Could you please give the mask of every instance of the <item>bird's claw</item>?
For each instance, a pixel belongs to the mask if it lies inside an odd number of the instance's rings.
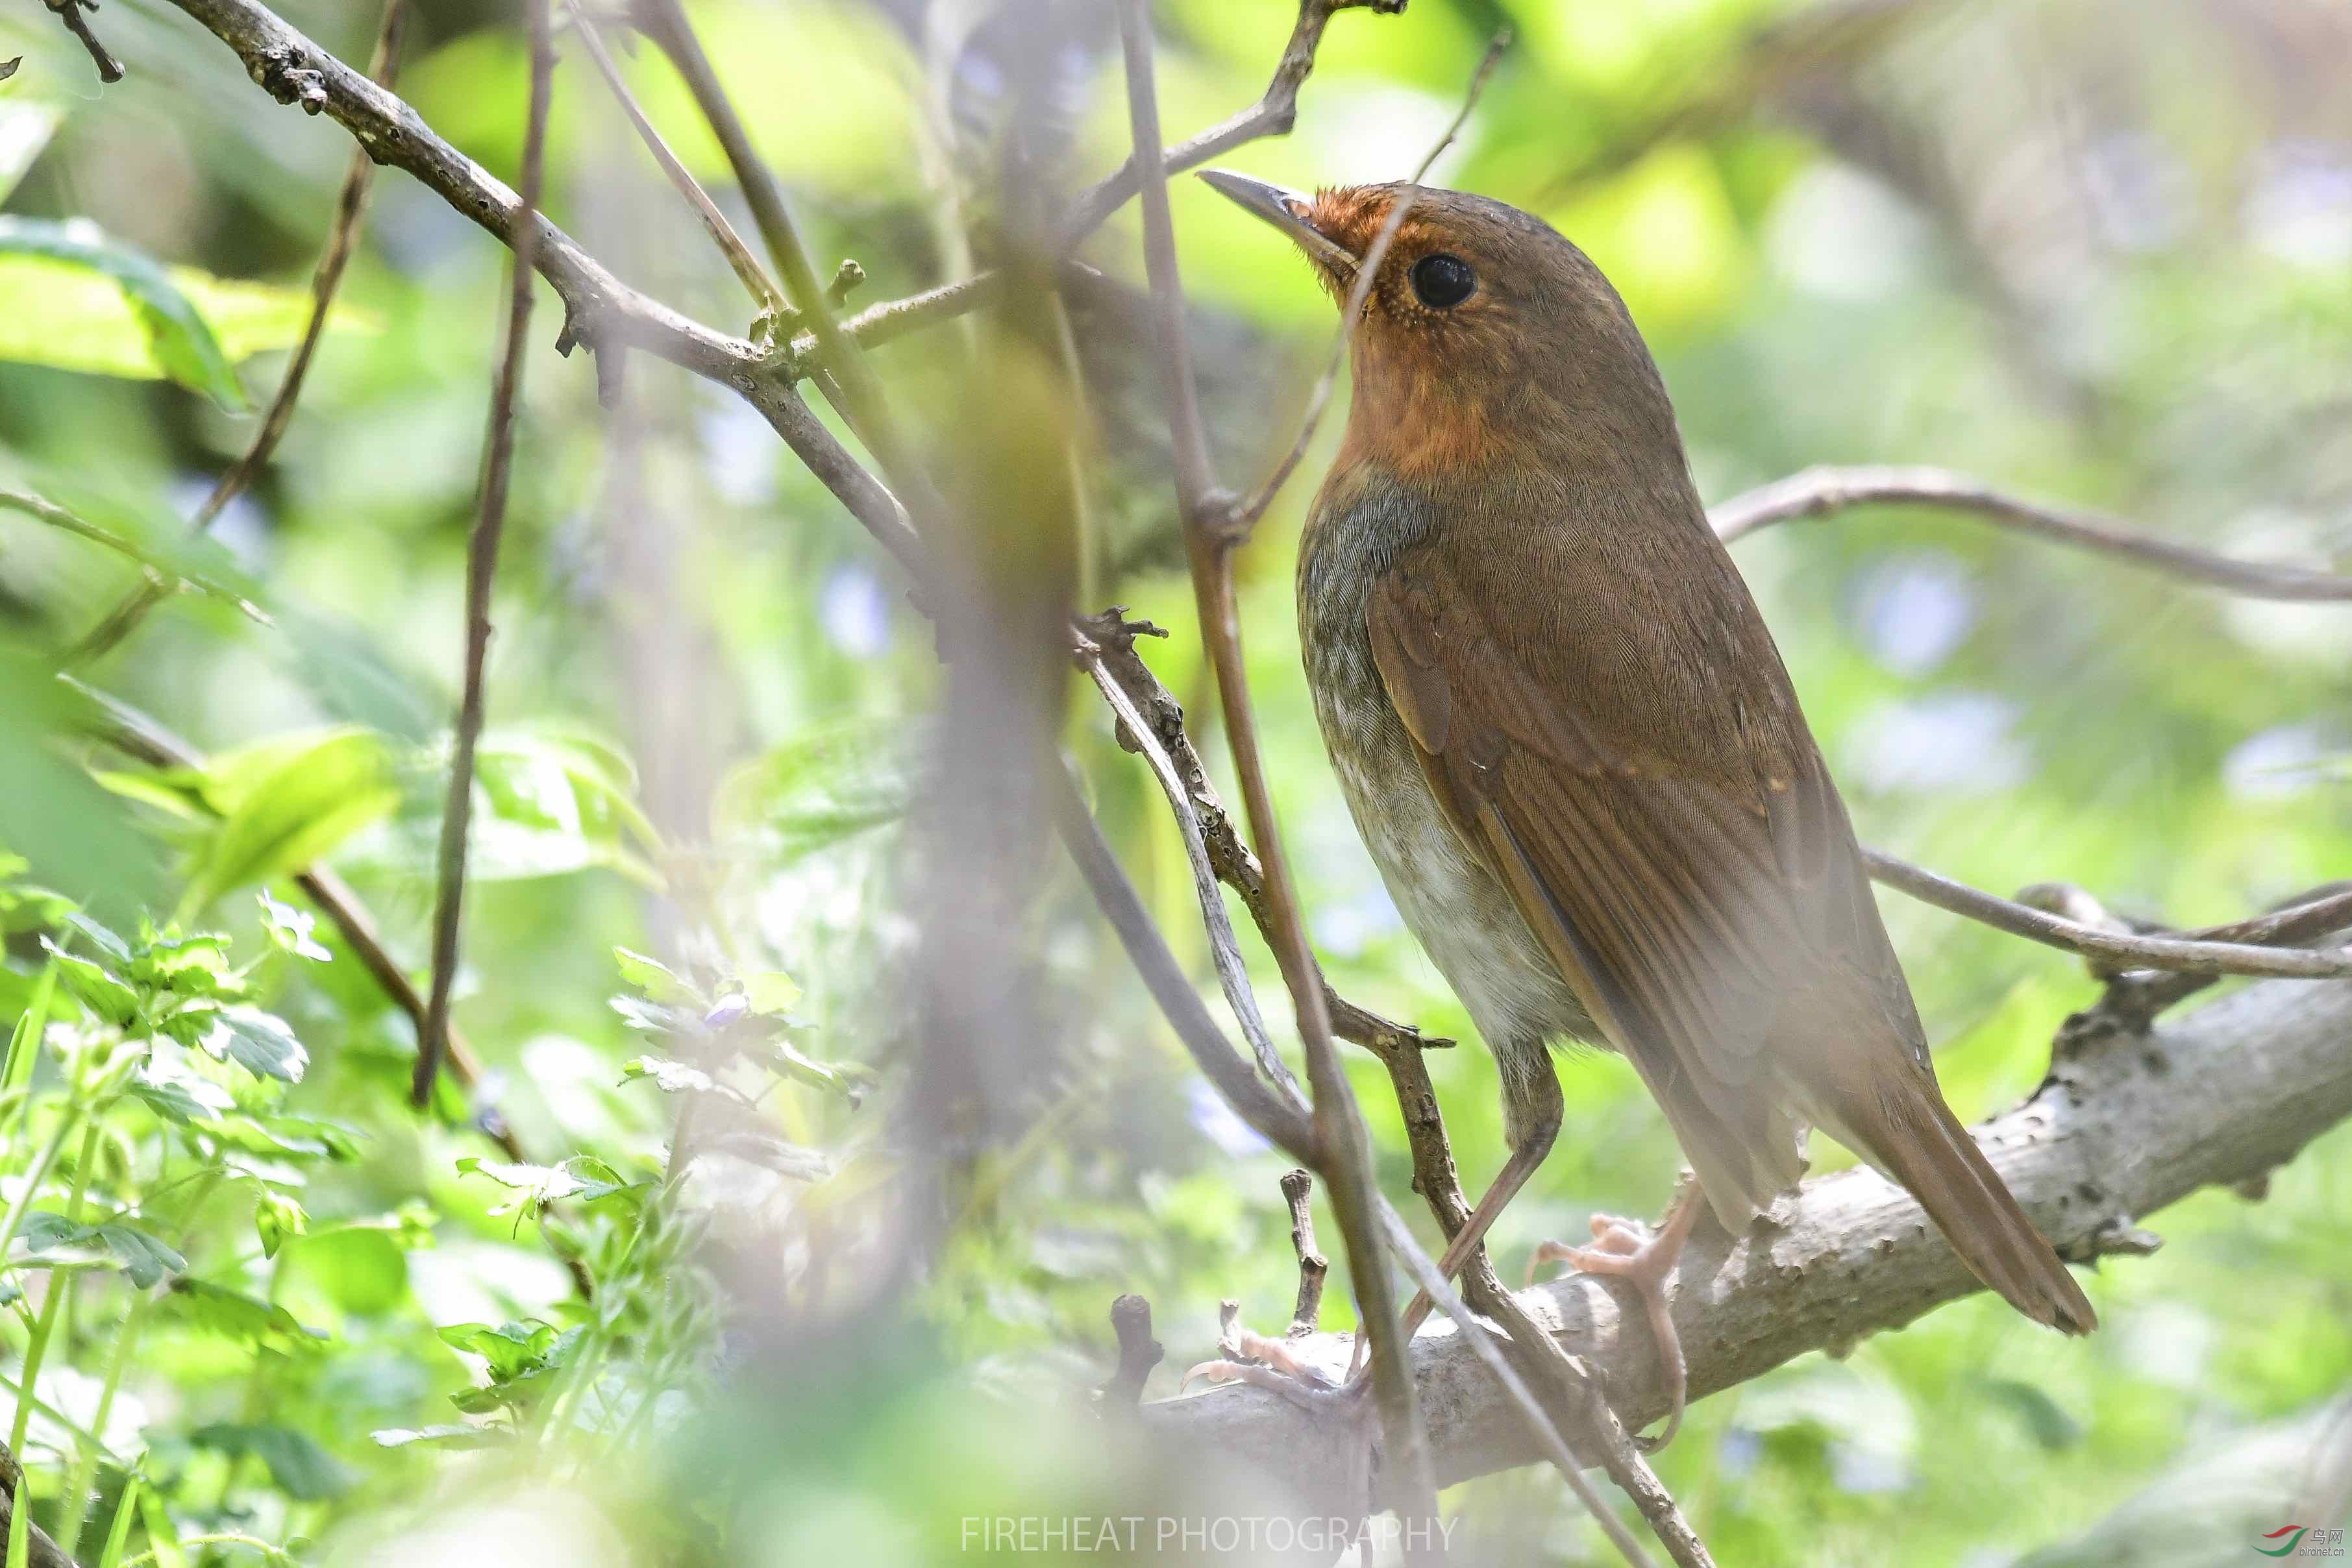
[[[1664,1281],[1674,1273],[1699,1204],[1696,1192],[1685,1191],[1661,1229],[1654,1231],[1642,1221],[1598,1214],[1591,1219],[1593,1245],[1580,1247],[1552,1240],[1539,1244],[1530,1258],[1527,1281],[1532,1286],[1537,1270],[1546,1262],[1565,1261],[1579,1271],[1622,1279],[1641,1295],[1659,1355],[1671,1405],[1664,1426],[1656,1437],[1639,1439],[1643,1449],[1655,1452],[1671,1441],[1678,1429],[1686,1399],[1686,1370],[1677,1332],[1672,1319]]]

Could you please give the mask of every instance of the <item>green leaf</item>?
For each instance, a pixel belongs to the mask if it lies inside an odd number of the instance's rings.
[[[659,1057],[641,1056],[626,1061],[623,1067],[624,1082],[648,1080],[666,1093],[709,1092],[717,1087],[711,1076],[702,1069],[685,1062]]]
[[[912,797],[914,739],[903,721],[861,719],[809,733],[730,770],[721,781],[712,809],[723,831],[762,833],[782,859],[790,861],[903,817]]]
[[[91,1225],[76,1223],[50,1211],[36,1211],[26,1216],[19,1230],[28,1250],[27,1261],[44,1267],[79,1266],[110,1257],[138,1289],[149,1289],[166,1276],[184,1273],[187,1260],[174,1249],[149,1233],[119,1220]]]
[[[372,1440],[388,1449],[421,1444],[455,1449],[474,1449],[504,1444],[513,1440],[510,1431],[501,1427],[456,1423],[415,1428],[384,1428],[371,1433]]]
[[[549,1204],[575,1198],[584,1204],[642,1188],[650,1183],[628,1181],[604,1161],[585,1155],[572,1156],[555,1167],[482,1159],[478,1156],[464,1156],[455,1163],[459,1173],[480,1175],[521,1195],[488,1210],[491,1215],[503,1215],[529,1206],[534,1212]]]
[[[126,1552],[131,1527],[138,1512],[141,1494],[145,1483],[143,1474],[134,1468],[127,1478],[100,1562],[99,1568],[120,1568]]]
[[[203,1330],[253,1347],[286,1354],[318,1349],[329,1335],[303,1325],[287,1309],[227,1287],[184,1276],[173,1281],[170,1291],[163,1299],[175,1314]]]
[[[220,1009],[215,1015],[215,1027],[202,1039],[205,1049],[218,1059],[234,1061],[257,1077],[268,1077],[290,1083],[301,1081],[308,1061],[307,1051],[282,1019],[255,1008],[240,1005]]]
[[[307,1234],[310,1224],[309,1213],[297,1199],[264,1186],[257,1201],[255,1222],[257,1235],[262,1245],[266,1258],[275,1258],[287,1239]]]
[[[331,960],[332,953],[313,936],[318,916],[278,901],[265,888],[257,895],[267,933],[280,949],[317,963]]]
[[[159,1115],[182,1126],[217,1124],[236,1104],[234,1096],[223,1086],[190,1073],[171,1071],[168,1075],[151,1062],[129,1086],[129,1092],[145,1103]]]
[[[190,1444],[238,1457],[254,1456],[263,1460],[281,1491],[299,1501],[325,1501],[349,1490],[355,1477],[312,1437],[289,1427],[274,1424],[215,1423],[188,1433]]]
[[[722,1134],[712,1142],[711,1148],[764,1166],[791,1179],[807,1182],[822,1181],[833,1174],[832,1162],[821,1153],[758,1132],[738,1131]]]
[[[118,374],[153,373],[150,366],[183,385],[206,394],[230,413],[249,413],[250,403],[225,350],[202,314],[164,268],[143,254],[110,239],[86,219],[63,222],[0,215],[0,298],[8,298],[12,308],[0,321],[0,358]],[[129,306],[146,342],[144,356],[127,354],[118,331],[111,334],[108,294]],[[100,283],[100,293],[89,292],[92,278]]]
[[[672,1005],[698,1001],[698,994],[686,980],[657,960],[623,946],[615,946],[614,953],[619,973],[625,982],[636,988],[657,1001]]]
[[[436,1331],[439,1338],[452,1348],[476,1355],[486,1362],[492,1379],[503,1382],[544,1365],[558,1343],[559,1330],[545,1322],[532,1320],[524,1322],[508,1322],[496,1325],[474,1322],[443,1326]]]
[[[5,1558],[6,1568],[28,1568],[30,1561],[29,1532],[32,1511],[26,1473],[18,1467],[16,1487],[11,1499],[11,1514]]]
[[[802,997],[802,988],[788,976],[775,971],[753,972],[741,977],[741,988],[753,1012],[764,1015],[787,1014]]]
[[[802,1053],[790,1040],[780,1038],[768,1042],[765,1061],[778,1071],[800,1082],[845,1096],[853,1105],[859,1104],[875,1082],[873,1070],[858,1064],[819,1061]]]
[[[157,1283],[167,1274],[179,1275],[188,1268],[185,1258],[153,1236],[129,1225],[115,1220],[96,1226],[96,1233],[121,1264],[122,1270],[135,1287],[144,1290]]]
[[[150,1542],[151,1550],[158,1568],[187,1568],[187,1554],[161,1493],[155,1488],[146,1488],[141,1492],[140,1502]]]
[[[139,996],[128,984],[96,963],[67,954],[45,936],[40,940],[68,991],[101,1020],[127,1028],[138,1016]]]
[[[373,731],[346,727],[275,741],[215,760],[206,773],[205,797],[224,819],[198,849],[184,908],[200,908],[230,891],[303,868],[362,829],[385,818],[396,809],[401,797],[383,738]]]

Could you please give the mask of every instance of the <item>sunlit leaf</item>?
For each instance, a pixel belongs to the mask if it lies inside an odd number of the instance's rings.
[[[122,375],[163,374],[211,398],[231,412],[246,412],[250,405],[226,354],[204,316],[163,267],[132,248],[109,239],[93,224],[0,216],[0,297],[10,299],[11,309],[0,318],[0,358]],[[126,306],[144,341],[143,352],[131,352],[120,329],[118,313]]]
[[[307,866],[361,829],[387,817],[399,804],[400,795],[382,738],[369,730],[341,728],[300,737],[287,737],[215,760],[206,776],[206,796],[224,819],[197,849],[185,907],[200,908],[220,894]]]
[[[642,1056],[628,1060],[623,1066],[623,1082],[648,1080],[665,1092],[701,1092],[712,1091],[717,1086],[708,1071],[690,1064],[666,1058]]]
[[[268,1077],[290,1083],[300,1082],[308,1062],[308,1052],[282,1019],[255,1008],[240,1005],[220,1009],[214,1016],[215,1024],[201,1042],[209,1052],[221,1060],[232,1061],[257,1077]]]
[[[330,961],[333,954],[313,936],[318,916],[276,900],[266,889],[257,894],[267,933],[280,948],[299,957],[320,962]]]

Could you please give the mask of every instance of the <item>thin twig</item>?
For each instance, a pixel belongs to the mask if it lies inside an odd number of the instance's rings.
[[[581,0],[564,0],[582,42],[640,138],[675,187],[688,201],[749,292],[763,310],[782,312],[787,306],[782,291],[643,111],[604,43],[600,32]]]
[[[258,429],[240,458],[218,479],[188,525],[193,531],[206,532],[234,499],[245,493],[270,460],[287,431],[321,341],[362,222],[376,164],[363,149],[354,149],[348,163],[324,247],[312,278],[310,313]],[[151,580],[120,601],[76,646],[67,660],[69,667],[84,667],[123,642],[163,599],[169,590]],[[397,83],[406,0],[385,0],[369,70],[372,78],[389,91]]]
[[[2352,948],[2315,949],[2267,947],[2242,942],[2139,935],[2085,925],[1988,893],[1867,847],[1863,853],[1872,878],[1921,901],[2021,937],[2120,968],[2160,970],[2207,976],[2236,975],[2291,978],[2335,978],[2352,976]]]
[[[1852,507],[1874,505],[1915,505],[1958,510],[2013,529],[2251,597],[2284,601],[2352,601],[2352,577],[2286,566],[2242,561],[2147,536],[2118,518],[2086,510],[2042,505],[2008,495],[1966,476],[1933,467],[1820,466],[1751,490],[1710,510],[1709,520],[1726,544],[1776,523],[1825,516]]]
[[[144,567],[149,581],[161,584],[159,597],[186,589],[230,604],[258,623],[268,624],[271,619],[261,609],[233,588],[199,575],[184,572],[159,560],[138,542],[84,517],[68,508],[34,494],[0,489],[0,509],[17,511],[75,536],[98,544]]]
[[[1132,1409],[1139,1402],[1150,1373],[1164,1357],[1163,1346],[1153,1337],[1151,1309],[1147,1298],[1129,1292],[1116,1298],[1109,1312],[1118,1348],[1118,1363],[1112,1375],[1099,1389],[1105,1407]]]
[[[1249,141],[1288,133],[1296,122],[1297,93],[1312,71],[1326,26],[1339,11],[1363,8],[1383,16],[1402,14],[1407,0],[1301,0],[1298,16],[1267,89],[1252,106],[1163,152],[1168,174],[1182,173]],[[866,346],[884,342],[993,303],[1004,283],[1001,274],[991,271],[877,305],[842,324],[845,334]],[[1091,234],[1140,188],[1137,162],[1131,155],[1120,167],[1079,195],[1059,225],[1056,242],[1065,254]]]
[[[1361,320],[1380,268],[1422,189],[1422,181],[1460,132],[1476,105],[1490,77],[1512,39],[1507,28],[1495,37],[1473,76],[1458,112],[1398,193],[1380,230],[1360,262],[1324,367],[1312,392],[1298,433],[1289,450],[1253,498],[1236,511],[1236,526],[1242,529],[1255,528],[1306,455],[1335,391],[1339,369]]]
[[[1312,1088],[1320,1172],[1329,1185],[1371,1351],[1373,1386],[1381,1408],[1386,1462],[1402,1480],[1397,1490],[1413,1520],[1436,1518],[1434,1481],[1398,1322],[1391,1281],[1381,1250],[1374,1210],[1377,1196],[1367,1132],[1336,1051],[1323,994],[1271,804],[1243,661],[1224,499],[1215,490],[1189,347],[1160,132],[1148,0],[1128,0],[1119,12],[1135,167],[1140,176],[1147,266],[1170,399],[1179,497],[1202,632],[1216,674],[1225,728],[1251,830],[1263,859],[1275,927],[1275,950],[1293,1000]]]
[[[1290,1218],[1290,1235],[1300,1274],[1289,1333],[1294,1336],[1312,1333],[1318,1326],[1321,1301],[1328,1271],[1328,1260],[1316,1247],[1312,1212],[1313,1175],[1304,1168],[1295,1168],[1279,1178]]]
[[[1298,16],[1267,89],[1252,106],[1163,152],[1160,161],[1161,178],[1187,172],[1235,147],[1269,136],[1286,135],[1295,124],[1298,92],[1314,68],[1324,31],[1334,16],[1347,9],[1366,8],[1385,16],[1403,13],[1407,0],[1301,0]],[[1088,235],[1128,200],[1150,188],[1150,165],[1138,150],[1118,169],[1082,193],[1064,220],[1060,233],[1065,250]]]
[[[1217,879],[1238,893],[1263,938],[1273,946],[1272,915],[1259,862],[1238,833],[1185,729],[1182,708],[1141,660],[1134,646],[1138,635],[1165,635],[1148,622],[1128,621],[1116,610],[1098,617],[1081,617],[1075,630],[1081,640],[1081,655],[1118,684],[1155,734],[1181,781],[1181,797],[1197,815],[1209,862]],[[1453,1040],[1423,1034],[1414,1026],[1398,1023],[1346,999],[1323,977],[1320,981],[1336,1035],[1383,1056],[1394,1051],[1451,1048]]]
[[[478,515],[471,532],[467,564],[467,629],[463,686],[439,843],[433,935],[431,987],[410,1097],[420,1109],[429,1104],[437,1069],[446,1051],[450,1006],[457,963],[477,748],[484,720],[486,672],[492,593],[510,485],[517,411],[535,287],[532,260],[544,172],[546,134],[554,59],[548,0],[526,0],[531,63],[530,91],[523,148],[521,204],[509,236],[512,259],[501,358],[495,372]]]
[[[62,24],[80,41],[92,60],[101,83],[112,84],[124,78],[124,68],[97,37],[81,13],[84,8],[96,9],[90,0],[47,0],[50,9],[58,15]]]

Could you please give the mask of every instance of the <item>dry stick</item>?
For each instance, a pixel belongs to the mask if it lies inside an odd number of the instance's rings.
[[[1297,19],[1268,87],[1255,104],[1164,152],[1163,166],[1170,174],[1187,172],[1235,147],[1266,137],[1286,135],[1296,123],[1297,94],[1312,70],[1324,31],[1332,16],[1341,11],[1360,8],[1394,16],[1405,10],[1405,0],[1301,0]],[[841,325],[845,335],[867,347],[992,304],[1005,281],[1000,273],[989,271],[869,308]],[[1055,239],[1065,254],[1090,235],[1139,189],[1137,160],[1131,155],[1122,165],[1080,195],[1062,220]]]
[[[2252,597],[2284,601],[2352,601],[2352,578],[2292,567],[2241,561],[2140,534],[2119,519],[2091,511],[2042,505],[2021,499],[1952,471],[1930,467],[1819,466],[1751,490],[1712,509],[1708,519],[1726,544],[1775,523],[1819,517],[1866,505],[1918,505],[1960,510],[2011,528]]]
[[[1237,892],[1270,948],[1272,920],[1261,867],[1218,799],[1183,724],[1183,709],[1134,652],[1139,635],[1166,635],[1148,622],[1128,622],[1116,611],[1099,617],[1080,617],[1076,631],[1083,642],[1082,656],[1122,688],[1169,756],[1181,785],[1180,793],[1197,809],[1207,857],[1216,878]],[[1324,977],[1320,981],[1335,1034],[1384,1057],[1392,1051],[1450,1048],[1454,1042],[1444,1037],[1425,1036],[1414,1026],[1397,1023],[1345,999]],[[1219,915],[1223,908],[1221,899],[1214,902]]]
[[[564,0],[579,37],[640,138],[674,186],[695,209],[707,232],[724,255],[744,286],[764,310],[780,311],[787,305],[782,291],[689,171],[683,164],[641,110],[581,0]]]
[[[295,873],[299,886],[341,934],[347,946],[397,1008],[408,1017],[421,1040],[428,1004],[387,947],[369,910],[353,889],[322,861]],[[207,765],[204,756],[159,722],[124,702],[68,675],[59,679],[97,711],[96,733],[104,742],[150,767],[201,773]],[[475,1124],[509,1159],[520,1164],[534,1163],[510,1126],[493,1106],[479,1111]],[[448,1035],[451,1076],[468,1090],[478,1085],[483,1071],[467,1040],[453,1025]],[[584,1300],[593,1294],[593,1282],[578,1258],[562,1258]]]
[[[486,669],[492,592],[510,486],[517,409],[535,287],[532,258],[544,170],[545,144],[554,59],[548,0],[526,0],[531,57],[530,91],[522,158],[522,202],[509,235],[513,256],[501,359],[495,373],[478,517],[470,533],[467,565],[467,624],[463,687],[438,851],[437,888],[433,927],[431,988],[410,1097],[419,1109],[428,1105],[440,1060],[446,1054],[451,998],[457,968],[477,748],[484,720]]]
[[[111,84],[124,78],[124,68],[110,54],[90,28],[81,11],[84,6],[96,10],[94,0],[47,0],[49,8],[58,15],[63,26],[81,42],[93,62],[101,83]]]
[[[1360,322],[1379,270],[1421,190],[1422,183],[1439,157],[1451,146],[1474,110],[1492,73],[1512,39],[1507,28],[1495,36],[1473,77],[1459,111],[1401,190],[1375,238],[1360,262],[1323,370],[1312,392],[1299,432],[1289,450],[1254,497],[1237,511],[1238,526],[1248,529],[1261,520],[1282,487],[1304,458],[1333,394],[1342,361]]]
[[[2236,975],[2292,978],[2334,978],[2352,976],[2352,948],[2317,949],[2268,947],[2240,942],[2136,935],[2079,923],[1982,891],[1867,847],[1863,852],[1872,878],[1921,901],[2019,936],[2118,967],[2210,976]]]
[[[288,429],[330,318],[331,310],[354,250],[374,172],[374,162],[362,149],[355,149],[348,164],[325,245],[311,281],[311,311],[260,426],[243,455],[218,480],[188,525],[195,532],[207,532],[227,506],[248,488],[271,458]],[[169,593],[169,587],[151,578],[127,596],[75,647],[68,661],[72,668],[86,665],[121,643]],[[371,77],[388,90],[397,82],[406,0],[386,0],[369,68]]]
[[[2301,943],[2352,926],[2352,894],[2342,882],[2324,885],[2284,903],[2263,915],[2179,934],[2184,939],[2251,943],[2263,945]],[[2143,1029],[2164,1010],[2217,983],[2219,976],[2140,971],[2119,974],[2110,978],[2106,992],[2089,1018]]]
[[[1292,1242],[1299,1270],[1299,1280],[1289,1333],[1295,1336],[1314,1333],[1318,1323],[1321,1300],[1328,1271],[1328,1260],[1317,1248],[1312,1218],[1313,1176],[1306,1168],[1294,1168],[1279,1179],[1290,1218]]]
[[[1437,1518],[1433,1479],[1374,1213],[1377,1193],[1366,1129],[1337,1053],[1320,985],[1272,809],[1243,664],[1227,521],[1214,486],[1190,353],[1160,133],[1148,0],[1129,0],[1119,12],[1135,165],[1140,175],[1147,264],[1169,392],[1179,496],[1200,623],[1216,675],[1227,737],[1254,837],[1265,862],[1268,899],[1275,916],[1276,953],[1294,1002],[1313,1092],[1316,1131],[1349,1262],[1350,1275],[1371,1342],[1372,1372],[1385,1439],[1385,1459],[1404,1479],[1398,1490],[1412,1520]]]

